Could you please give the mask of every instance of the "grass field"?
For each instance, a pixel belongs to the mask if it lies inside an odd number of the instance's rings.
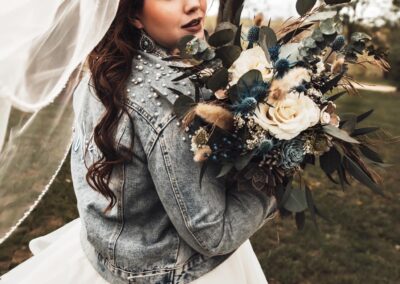
[[[318,171],[309,173],[317,206],[332,220],[332,224],[319,219],[319,233],[309,220],[303,231],[296,231],[293,219],[277,219],[266,225],[251,237],[251,241],[269,282],[286,284],[297,283],[400,283],[400,228],[399,224],[400,208],[399,200],[400,166],[398,162],[400,158],[399,144],[393,144],[387,139],[376,147],[388,163],[394,165],[381,174],[385,181],[384,186],[387,198],[383,198],[372,193],[366,188],[356,183],[344,192],[338,187],[330,182]],[[31,256],[27,245],[31,239],[49,232],[76,218],[77,213],[69,169],[69,163],[66,162],[52,187],[41,203],[11,238],[0,247],[0,274],[4,273],[19,263]],[[400,135],[398,111],[400,104],[400,93],[392,94],[385,94],[362,92],[361,97],[345,97],[338,101],[339,112],[351,112],[360,113],[376,107],[376,111],[366,123],[371,126],[381,126],[394,135]]]

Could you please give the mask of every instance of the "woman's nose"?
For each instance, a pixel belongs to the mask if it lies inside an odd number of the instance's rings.
[[[186,14],[190,14],[197,11],[201,6],[201,1],[203,0],[184,0],[185,2],[184,11]]]

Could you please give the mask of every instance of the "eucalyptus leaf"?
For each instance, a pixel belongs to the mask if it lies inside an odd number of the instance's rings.
[[[221,169],[218,175],[217,174],[217,178],[223,177],[224,176],[228,174],[234,166],[234,164],[232,163],[227,163],[229,164],[224,164]]]
[[[236,46],[224,46],[217,49],[216,52],[217,57],[221,59],[223,64],[225,68],[229,69],[234,62],[238,59],[242,51],[240,47]]]
[[[179,96],[174,103],[173,108],[174,112],[178,118],[180,118],[184,117],[187,112],[194,106],[196,105],[196,104],[193,99],[185,95]]]
[[[345,155],[344,158],[344,164],[347,170],[353,177],[376,193],[381,195],[385,195],[384,194],[381,188],[370,178],[358,164],[349,157]]]
[[[380,129],[379,127],[367,127],[365,128],[359,128],[354,130],[351,134],[351,136],[355,137],[358,136],[365,135],[376,131]]]
[[[341,162],[341,156],[339,152],[337,151],[335,147],[332,147],[329,152],[325,153],[324,154],[320,156],[320,166],[323,171],[327,174],[329,175],[333,174],[336,169],[340,166]]]
[[[347,132],[332,125],[325,125],[324,127],[323,125],[323,130],[328,134],[333,137],[343,141],[356,144],[360,144],[360,142],[350,136]]]
[[[208,89],[209,89],[215,92],[216,91],[220,89],[224,89],[227,86],[229,77],[228,71],[226,68],[222,68],[218,70],[208,79],[206,84]]]
[[[299,15],[303,16],[309,12],[315,5],[317,1],[318,0],[297,0],[296,7],[296,9]]]
[[[365,145],[361,144],[359,148],[361,152],[365,157],[374,162],[379,163],[383,163],[383,161],[379,154],[374,151]]]
[[[236,160],[234,165],[237,170],[240,171],[244,169],[249,163],[253,157],[254,155],[254,151],[253,151],[243,155],[239,156]]]
[[[364,120],[370,116],[374,111],[373,109],[370,110],[362,114],[357,117],[357,121],[358,123]]]
[[[296,224],[298,230],[303,230],[305,225],[305,215],[304,210],[303,212],[299,212],[295,214],[295,218]]]
[[[320,23],[320,28],[321,32],[325,35],[332,35],[336,33],[337,32],[335,26],[335,21],[331,18],[325,20]]]
[[[278,40],[274,30],[271,28],[267,26],[261,26],[259,34],[260,42],[265,42],[268,48],[270,48],[276,45]]]
[[[211,46],[218,47],[222,46],[231,42],[234,38],[235,34],[233,30],[231,29],[223,29],[225,30],[220,30],[211,35],[208,42]]]
[[[307,201],[306,198],[305,191],[300,189],[292,189],[288,199],[284,204],[283,207],[287,210],[293,213],[296,213],[301,212],[307,209],[308,207]]]

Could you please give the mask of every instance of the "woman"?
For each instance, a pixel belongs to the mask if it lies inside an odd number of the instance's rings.
[[[2,283],[231,283],[267,283],[248,238],[276,213],[276,200],[250,187],[240,188],[229,186],[227,180],[216,178],[217,169],[208,167],[199,186],[200,165],[193,161],[190,138],[181,127],[181,123],[173,113],[172,105],[178,96],[169,89],[174,88],[190,96],[195,95],[189,79],[176,84],[171,79],[179,75],[162,58],[176,53],[178,41],[182,36],[190,34],[203,38],[206,0],[122,0],[110,29],[88,58],[88,70],[74,94],[74,110],[76,115],[71,156],[71,170],[80,218],[45,236],[31,241],[30,246],[34,256],[2,277]],[[211,94],[203,90],[203,99]]]

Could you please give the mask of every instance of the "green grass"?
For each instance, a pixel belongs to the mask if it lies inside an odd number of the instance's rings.
[[[277,219],[267,224],[251,237],[251,241],[269,282],[286,284],[297,283],[364,283],[400,283],[400,228],[399,224],[400,208],[399,200],[400,166],[397,162],[400,158],[399,145],[385,141],[376,146],[387,162],[394,165],[385,172],[380,172],[384,180],[384,187],[387,198],[383,198],[374,194],[368,189],[356,183],[343,192],[340,188],[328,181],[319,170],[309,173],[316,203],[322,211],[332,220],[332,224],[318,219],[319,233],[308,218],[304,231],[298,232],[292,219]],[[10,239],[0,247],[0,275],[27,258],[31,256],[27,245],[30,239],[47,233],[77,217],[76,203],[71,182],[68,159],[49,192],[37,208]],[[373,126],[381,126],[394,135],[400,135],[398,109],[400,105],[400,94],[383,94],[363,92],[361,97],[343,97],[338,102],[339,113],[348,112],[362,113],[374,107],[377,111],[364,123]]]

